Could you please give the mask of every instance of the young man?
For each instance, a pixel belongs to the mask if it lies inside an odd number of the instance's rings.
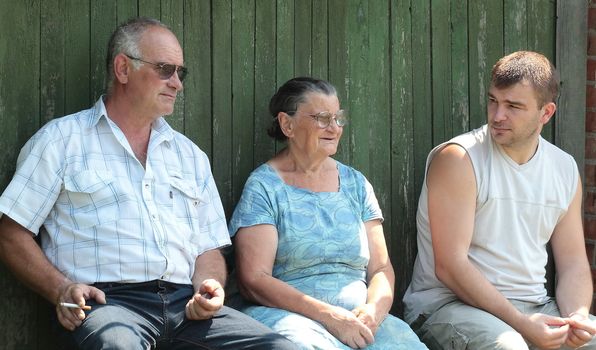
[[[136,18],[118,27],[110,39],[107,58],[108,90],[91,109],[54,120],[37,132],[21,150],[15,175],[0,199],[0,257],[23,282],[55,305],[57,319],[67,346],[88,349],[134,349],[163,348],[190,349],[294,349],[291,343],[242,313],[223,306],[226,268],[219,248],[230,244],[223,210],[206,156],[196,145],[170,127],[162,117],[173,112],[175,100],[186,74],[181,46],[173,33],[156,19]],[[32,237],[41,233],[41,250]],[[74,309],[60,303],[76,304]],[[82,309],[87,306],[93,306],[89,312]]]
[[[545,57],[533,52],[515,52],[499,60],[493,68],[488,98],[488,124],[433,148],[427,160],[427,172],[420,198],[417,216],[418,234],[418,254],[415,264],[413,278],[404,298],[407,320],[431,349],[545,349],[574,348],[590,343],[585,348],[596,349],[593,339],[596,328],[589,315],[592,292],[592,282],[584,244],[581,214],[582,188],[577,166],[572,157],[542,138],[539,133],[555,112],[559,81],[555,69]],[[551,241],[557,273],[556,299],[549,298],[544,287],[547,258],[546,244]]]

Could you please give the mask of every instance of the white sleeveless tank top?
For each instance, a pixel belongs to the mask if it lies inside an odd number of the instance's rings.
[[[545,266],[548,258],[546,247],[556,225],[566,212],[576,191],[579,173],[574,158],[540,137],[537,151],[529,162],[519,165],[511,159],[493,142],[486,125],[480,128],[459,136],[434,148],[427,157],[426,170],[436,152],[448,144],[457,144],[464,148],[471,159],[477,184],[477,193],[474,231],[468,255],[470,260],[506,298],[539,303],[547,299],[545,285]],[[436,278],[428,214],[426,177],[419,200],[417,215],[417,233],[418,255],[415,262],[412,280],[404,297],[406,322],[412,323],[420,314],[429,314],[451,300],[457,299],[455,295]]]

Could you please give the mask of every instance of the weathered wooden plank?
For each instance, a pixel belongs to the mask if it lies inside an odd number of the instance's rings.
[[[120,23],[126,22],[130,18],[138,16],[138,4],[137,0],[119,0],[117,4],[117,22]],[[81,4],[81,1],[77,2]],[[87,6],[89,4],[84,4]]]
[[[295,20],[294,25],[295,37],[294,44],[295,48],[294,63],[294,71],[296,76],[311,76],[312,58],[312,0],[301,0],[295,2],[294,15]]]
[[[404,314],[401,299],[411,278],[411,272],[416,253],[416,234],[415,217],[417,197],[413,179],[414,160],[413,103],[412,89],[413,85],[412,27],[411,0],[392,0],[391,5],[391,81],[391,204],[392,227],[387,241],[391,259],[396,273],[395,294],[395,299],[392,312],[400,316]]]
[[[232,61],[233,65],[232,76],[232,123],[233,129],[231,134],[233,139],[232,170],[232,185],[233,201],[237,202],[242,192],[246,178],[253,169],[253,162],[254,152],[253,145],[254,123],[254,42],[255,20],[255,5],[254,0],[249,0],[238,2],[232,2]]]
[[[555,59],[556,19],[556,3],[550,0],[536,0],[528,2],[528,49],[539,52],[543,54],[547,57],[556,65]],[[554,133],[555,126],[554,119],[543,128],[542,136],[553,143],[555,137]],[[567,40],[572,37],[568,37]]]
[[[161,0],[138,0],[138,10],[139,16],[144,16],[162,20],[161,19]]]
[[[584,171],[585,147],[585,121],[586,81],[586,53],[587,37],[586,33],[587,23],[587,2],[583,0],[569,0],[558,3],[557,12],[558,19],[556,29],[556,63],[561,76],[561,91],[559,100],[557,116],[555,120],[555,143],[560,147],[575,157],[581,175]]]
[[[275,141],[267,135],[267,130],[270,126],[272,121],[272,117],[269,113],[268,105],[270,99],[276,91],[276,72],[275,65],[271,63],[276,62],[276,9],[275,2],[268,0],[256,0],[255,46],[255,88],[254,92],[255,96],[254,131],[254,159],[253,168],[255,168],[269,159],[275,154]]]
[[[184,127],[185,135],[195,142],[212,160],[212,130],[213,126],[212,111],[212,74],[211,70],[212,64],[211,57],[212,53],[211,28],[211,3],[207,1],[185,1],[184,6],[184,29],[184,44],[183,42],[185,65],[190,70],[184,83]]]
[[[368,19],[369,14],[366,1],[353,0],[348,2],[347,15],[346,51],[350,53],[347,58],[348,68],[347,74],[349,78],[346,91],[347,95],[343,103],[352,116],[350,123],[343,128],[342,143],[348,145],[350,164],[365,174],[369,173],[370,168],[370,119],[373,117],[369,114],[370,100],[368,93],[368,75],[373,72],[368,68],[372,65],[370,52]]]
[[[61,116],[65,114],[65,78],[66,74],[65,70],[66,34],[66,2],[62,0],[53,3],[45,2],[41,4],[40,32],[41,38],[40,42],[41,46],[40,51],[40,78],[41,94],[40,98],[41,116],[41,125],[57,116]]]
[[[431,58],[433,63],[431,71],[432,77],[432,143],[435,145],[445,141],[453,135],[451,107],[452,105],[451,72],[452,68],[451,57],[451,23],[450,2],[442,0],[432,0],[430,10],[432,14],[431,29]]]
[[[363,131],[368,133],[367,144],[362,145],[368,148],[369,161],[368,169],[361,169],[372,184],[385,218],[383,225],[386,239],[391,237],[392,233],[400,237],[404,233],[393,231],[393,225],[394,221],[392,216],[391,159],[390,147],[391,143],[391,73],[390,46],[390,2],[386,0],[362,2],[368,7],[365,18],[367,30],[368,53],[366,52],[369,68],[365,70],[367,85],[365,98],[367,109],[361,114],[353,116],[355,118],[368,120],[368,128]],[[396,274],[401,277],[402,270]],[[401,279],[398,283],[403,283],[403,279]]]
[[[0,73],[0,123],[2,127],[2,137],[0,137],[0,149],[4,152],[0,164],[0,189],[4,189],[13,175],[18,153],[25,142],[40,126],[40,29],[40,1],[15,2],[8,0],[0,0]],[[2,294],[0,301],[0,343],[2,348],[9,350],[36,349],[40,346],[38,336],[38,327],[47,327],[47,320],[38,318],[39,313],[38,298],[15,279],[3,264],[0,267],[0,290]]]
[[[431,26],[429,13],[430,9],[430,5],[429,1],[411,1],[412,25],[412,58],[413,84],[412,89],[413,107],[414,149],[413,147],[414,158],[413,181],[418,194],[420,190],[424,176],[425,161],[428,153],[433,146],[432,139],[432,82],[431,61],[432,57],[431,44]]]
[[[507,54],[515,51],[528,49],[528,28],[529,30],[528,16],[532,15],[528,11],[527,0],[504,0],[504,11],[503,15],[504,19],[504,53]],[[536,1],[530,1],[531,3]]]
[[[92,39],[90,46],[90,68],[89,72],[90,78],[90,96],[92,101],[96,101],[105,90],[107,77],[105,70],[105,64],[107,45],[111,34],[118,24],[117,19],[117,11],[116,0],[107,1],[91,2],[90,9],[90,30]]]
[[[469,67],[468,51],[468,0],[451,0],[451,74],[452,104],[451,108],[452,118],[452,132],[451,137],[464,133],[470,129],[469,92],[470,87],[468,65]]]
[[[329,19],[328,12],[328,0],[313,0],[312,15],[312,59],[311,76],[328,80],[329,51],[328,53],[328,23]]]
[[[276,31],[277,35],[276,40],[276,87],[279,87],[291,78],[295,77],[294,68],[294,41],[295,33],[294,0],[277,0],[276,17]],[[280,142],[276,142],[276,152],[284,148],[286,143]]]
[[[346,1],[340,0],[329,0],[328,4],[329,32],[328,36],[329,38],[329,81],[336,87],[340,101],[343,107],[352,113],[349,109],[349,104],[350,99],[349,90],[348,66],[347,61],[349,55],[347,49],[347,35],[349,24],[347,17],[349,5]],[[346,164],[351,164],[350,159],[350,141],[348,136],[349,132],[350,124],[344,128],[344,135],[340,143],[337,153],[334,158]]]
[[[90,50],[92,38],[90,31],[90,10],[89,3],[76,0],[66,0],[65,23],[65,42],[68,46],[63,50],[65,66],[65,93],[64,114],[70,114],[83,109],[89,108],[95,101],[91,99],[90,84]],[[105,58],[107,51],[107,42],[97,44],[99,45],[103,44],[103,56],[101,72],[106,76]]]
[[[213,52],[212,70],[213,78],[212,82],[213,90],[213,158],[212,167],[215,180],[227,217],[231,215],[235,204],[232,200],[232,141],[233,135],[232,130],[232,58],[232,42],[231,38],[232,28],[232,14],[231,3],[226,0],[214,0],[212,6],[212,32],[213,42],[218,44],[212,46]]]
[[[503,54],[503,6],[502,2],[487,0],[469,1],[469,38],[470,104],[471,128],[477,128],[487,122],[486,113],[486,106],[488,87],[490,80],[490,72],[494,64]]]
[[[184,47],[184,42],[185,38],[184,31],[184,2],[177,0],[162,0],[161,5],[161,19],[163,23],[167,24],[179,40],[181,46]],[[174,112],[170,115],[165,118],[171,126],[176,130],[184,133],[185,96],[184,90],[178,93],[175,105]]]

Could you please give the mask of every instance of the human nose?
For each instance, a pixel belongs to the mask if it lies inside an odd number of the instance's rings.
[[[175,71],[169,79],[167,83],[178,91],[182,91],[183,89],[183,84],[178,75],[178,71]]]
[[[507,119],[506,112],[506,108],[504,108],[504,106],[499,105],[495,103],[493,109],[492,107],[492,111],[491,116],[494,122],[500,122],[506,119]]]

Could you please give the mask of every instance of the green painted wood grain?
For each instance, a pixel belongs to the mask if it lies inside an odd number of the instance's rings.
[[[391,83],[391,142],[390,146],[391,156],[391,216],[392,222],[391,229],[386,228],[388,248],[396,275],[395,291],[397,296],[402,296],[410,282],[412,268],[416,253],[416,238],[415,217],[417,197],[413,179],[414,169],[414,159],[413,96],[412,92],[413,84],[413,68],[412,25],[411,0],[392,0],[390,9],[391,17],[390,29]],[[396,301],[393,306],[392,312],[399,315],[403,314],[403,307],[401,301]]]
[[[294,42],[295,51],[294,60],[294,72],[295,76],[311,76],[312,60],[312,18],[312,0],[299,0],[294,2],[294,33],[295,37]]]
[[[233,165],[232,174],[232,183],[233,201],[237,202],[242,192],[246,178],[253,169],[254,150],[253,145],[254,123],[254,41],[255,19],[255,5],[254,0],[232,2],[232,92],[233,96],[232,103],[232,132],[227,136],[232,138],[233,152],[231,161]]]
[[[184,117],[184,127],[185,135],[195,142],[213,161],[213,139],[212,135],[213,123],[212,96],[212,48],[211,5],[210,1],[185,1],[183,15],[184,29],[184,38],[183,42],[185,66],[190,70],[184,83],[184,105],[177,104],[176,108],[183,107]]]
[[[451,33],[451,88],[452,92],[451,97],[452,129],[451,137],[461,134],[470,129],[470,108],[469,110],[470,101],[469,94],[470,86],[468,44],[469,28],[468,30],[468,0],[451,0],[451,19],[450,23]]]
[[[542,53],[547,57],[556,65],[555,56],[556,31],[556,27],[551,24],[557,20],[556,7],[556,2],[549,0],[535,0],[528,2],[528,49]],[[555,134],[555,123],[552,119],[543,129],[542,136],[549,141],[554,142]],[[571,38],[570,36],[567,40]]]
[[[213,158],[212,167],[214,176],[226,214],[229,218],[233,209],[232,192],[232,141],[233,137],[232,128],[232,22],[232,7],[230,2],[226,0],[215,0],[212,6],[212,31],[213,43],[212,47],[214,60],[212,62],[213,79],[212,83],[213,89]]]
[[[450,21],[451,23],[451,9],[449,1],[441,0],[431,0],[430,10],[432,15],[431,28],[431,65],[432,83],[432,143],[435,145],[448,140],[453,134],[452,119],[453,121],[452,108],[452,84],[451,80],[452,68],[451,56],[452,54]]]
[[[432,75],[431,64],[432,60],[431,41],[431,17],[429,16],[430,4],[428,1],[412,1],[410,7],[412,15],[412,66],[413,78],[412,93],[413,111],[412,112],[414,136],[414,147],[413,151],[414,161],[414,166],[412,179],[418,192],[421,187],[424,176],[424,166],[428,152],[430,151],[433,145],[432,140],[433,118],[432,111]]]
[[[526,48],[543,52],[556,62],[562,76],[562,93],[556,118],[543,133],[575,156],[581,166],[584,154],[585,58],[585,1],[521,0],[418,0],[212,0],[117,0],[94,1],[56,0],[17,2],[0,1],[0,117],[3,133],[0,144],[5,160],[0,165],[0,188],[4,188],[12,175],[20,146],[48,119],[89,107],[105,89],[105,52],[109,35],[119,23],[136,14],[157,17],[173,28],[185,50],[185,64],[191,69],[174,115],[166,120],[198,144],[210,156],[214,176],[228,218],[250,172],[284,146],[266,136],[265,129],[269,126],[268,101],[278,86],[294,76],[307,74],[328,79],[337,87],[342,107],[349,110],[351,121],[345,129],[336,159],[361,170],[372,183],[384,213],[386,238],[396,273],[396,296],[392,313],[402,314],[401,298],[409,282],[416,251],[415,214],[427,153],[436,144],[486,122],[486,95],[492,64],[506,52]],[[52,312],[47,303],[20,284],[0,265],[0,287],[6,297],[0,301],[0,347],[11,349],[41,349],[49,342],[48,314]]]
[[[18,153],[25,142],[40,126],[41,65],[40,61],[41,1],[14,2],[9,0],[0,0],[0,74],[0,122],[2,133],[0,140],[0,148],[2,152],[2,162],[0,162],[0,188],[4,189],[14,172]],[[9,350],[36,349],[44,345],[39,343],[37,326],[42,325],[47,328],[47,319],[37,322],[40,311],[37,304],[38,297],[28,290],[2,265],[0,269],[0,290],[2,294],[0,301],[0,347]]]
[[[275,68],[276,56],[276,3],[268,0],[256,0],[255,47],[255,56],[254,71],[255,77],[254,86],[254,158],[252,166],[255,168],[269,159],[275,154],[275,141],[267,135],[267,130],[270,126],[273,119],[269,112],[268,106],[270,99],[276,91],[276,72]]]
[[[276,73],[276,89],[290,79],[296,76],[294,71],[295,41],[295,23],[294,0],[277,0],[276,5],[276,63],[275,67]],[[276,142],[275,149],[277,152],[285,147],[285,143],[281,142]]]

